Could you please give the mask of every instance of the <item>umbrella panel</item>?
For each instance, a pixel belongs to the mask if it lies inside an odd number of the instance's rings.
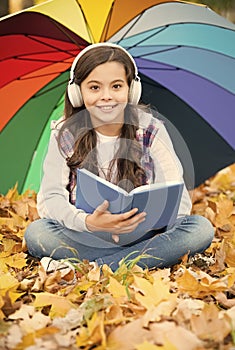
[[[4,102],[2,108],[3,115],[0,121],[0,128],[3,128],[7,123],[17,112],[30,98],[34,98],[34,94],[35,94],[47,84],[60,75],[60,73],[67,69],[71,65],[68,63],[58,63],[44,68],[36,72],[33,72],[23,79],[19,79],[14,81],[1,89],[0,90],[0,97]],[[12,96],[14,96],[14,103],[12,103]]]
[[[164,4],[162,1],[158,1],[149,8],[145,7],[145,11],[138,12],[136,17],[131,17],[126,21],[121,22],[124,18],[123,14],[119,14],[120,18],[118,20],[118,14],[113,11],[111,19],[113,23],[114,15],[116,15],[116,28],[111,26],[107,20],[107,26],[109,26],[109,30],[104,31],[102,39],[110,41],[118,42],[124,38],[132,36],[153,29],[153,27],[158,28],[164,27],[166,30],[169,25],[176,24],[178,25],[188,23],[197,25],[202,24],[211,25],[215,27],[225,28],[234,30],[234,24],[217,14],[205,5],[202,5],[180,1],[166,1]],[[137,4],[141,5],[145,2],[142,1]],[[131,3],[136,6],[136,1]],[[185,32],[182,36],[185,37]]]
[[[188,187],[192,187],[193,181],[195,186],[199,185],[218,171],[227,166],[235,162],[235,151],[200,115],[187,104],[177,96],[160,84],[140,73],[143,86],[142,102],[157,106],[157,110],[162,114],[167,128],[175,146],[176,151],[181,161],[184,168],[186,182]],[[178,136],[175,132],[175,128],[179,131],[189,150],[192,158],[195,170],[195,174],[192,173],[192,167],[184,146],[182,149],[182,142],[179,142]],[[172,129],[172,123],[174,127]]]
[[[41,183],[43,167],[43,163],[47,150],[50,137],[51,130],[50,125],[52,120],[57,120],[63,115],[64,103],[64,95],[55,107],[55,108],[50,117],[43,131],[41,136],[37,147],[34,153],[32,161],[28,170],[27,174],[22,191],[23,192],[30,188],[31,189],[37,192],[39,191],[40,183]]]
[[[68,79],[68,72],[65,72],[41,90],[22,107],[2,131],[0,141],[0,163],[5,165],[2,168],[1,175],[4,180],[1,185],[1,193],[4,193],[17,182],[19,191],[21,192],[26,178],[28,169],[32,160],[40,138],[51,114],[64,93],[64,87]]]
[[[196,75],[181,69],[167,65],[159,64],[155,62],[140,59],[136,59],[139,64],[139,71],[143,74],[163,85],[186,102],[204,118],[216,131],[219,134],[235,149],[235,142],[233,130],[233,111],[235,108],[235,99],[233,94],[213,83]]]

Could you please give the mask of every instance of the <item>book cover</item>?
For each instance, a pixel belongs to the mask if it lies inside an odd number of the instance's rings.
[[[114,214],[122,213],[137,207],[140,212],[144,211],[147,213],[145,221],[140,224],[133,232],[119,235],[119,245],[127,245],[139,239],[148,231],[154,229],[158,230],[166,227],[170,227],[174,225],[177,216],[183,189],[183,182],[176,182],[172,181],[163,183],[156,183],[148,185],[144,185],[136,188],[128,193],[123,189],[92,173],[85,169],[78,169],[77,174],[76,207],[82,209],[87,213],[91,213],[105,200],[109,200],[109,211]],[[110,234],[100,233],[95,233],[103,239],[110,241]]]

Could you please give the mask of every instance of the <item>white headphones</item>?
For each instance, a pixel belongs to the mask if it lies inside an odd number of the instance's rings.
[[[132,81],[130,86],[128,102],[132,104],[138,104],[141,94],[142,88],[140,79],[138,75],[138,70],[135,62],[132,56],[122,47],[118,45],[109,43],[97,43],[88,46],[79,53],[75,58],[72,64],[70,72],[70,79],[67,88],[68,93],[68,97],[71,103],[74,108],[81,107],[83,104],[83,99],[81,93],[80,86],[75,83],[75,69],[78,62],[81,57],[88,51],[99,46],[106,46],[111,47],[118,48],[125,52],[134,65],[135,71],[135,77]]]

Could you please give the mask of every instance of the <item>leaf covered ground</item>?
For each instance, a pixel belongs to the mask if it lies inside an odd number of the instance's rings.
[[[40,350],[44,349],[51,350],[81,349],[112,350],[231,350],[235,348],[235,169],[235,164],[219,173],[194,191],[193,200],[193,213],[205,216],[212,222],[215,230],[215,237],[211,246],[204,254],[197,255],[193,258],[183,257],[181,263],[169,269],[150,270],[141,268],[129,257],[120,263],[120,268],[114,273],[107,265],[101,269],[94,264],[87,261],[76,261],[70,266],[66,261],[56,265],[52,263],[47,272],[40,261],[28,255],[23,239],[25,229],[30,222],[37,219],[36,196],[35,192],[27,191],[20,196],[17,191],[17,187],[10,189],[6,196],[0,196],[0,350]]]

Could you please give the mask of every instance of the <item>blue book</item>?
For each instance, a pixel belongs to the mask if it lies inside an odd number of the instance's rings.
[[[77,169],[76,207],[83,210],[88,213],[92,213],[104,200],[109,200],[109,211],[114,214],[123,213],[137,207],[139,212],[147,212],[146,220],[138,225],[137,229],[130,233],[124,234],[120,234],[118,245],[126,245],[138,240],[142,237],[149,231],[154,229],[159,230],[165,228],[169,228],[173,226],[176,220],[184,186],[183,182],[178,182],[172,181],[161,183],[155,183],[138,187],[129,192],[114,184],[96,175],[85,169]],[[103,233],[97,235],[106,241],[111,241],[111,235]]]

